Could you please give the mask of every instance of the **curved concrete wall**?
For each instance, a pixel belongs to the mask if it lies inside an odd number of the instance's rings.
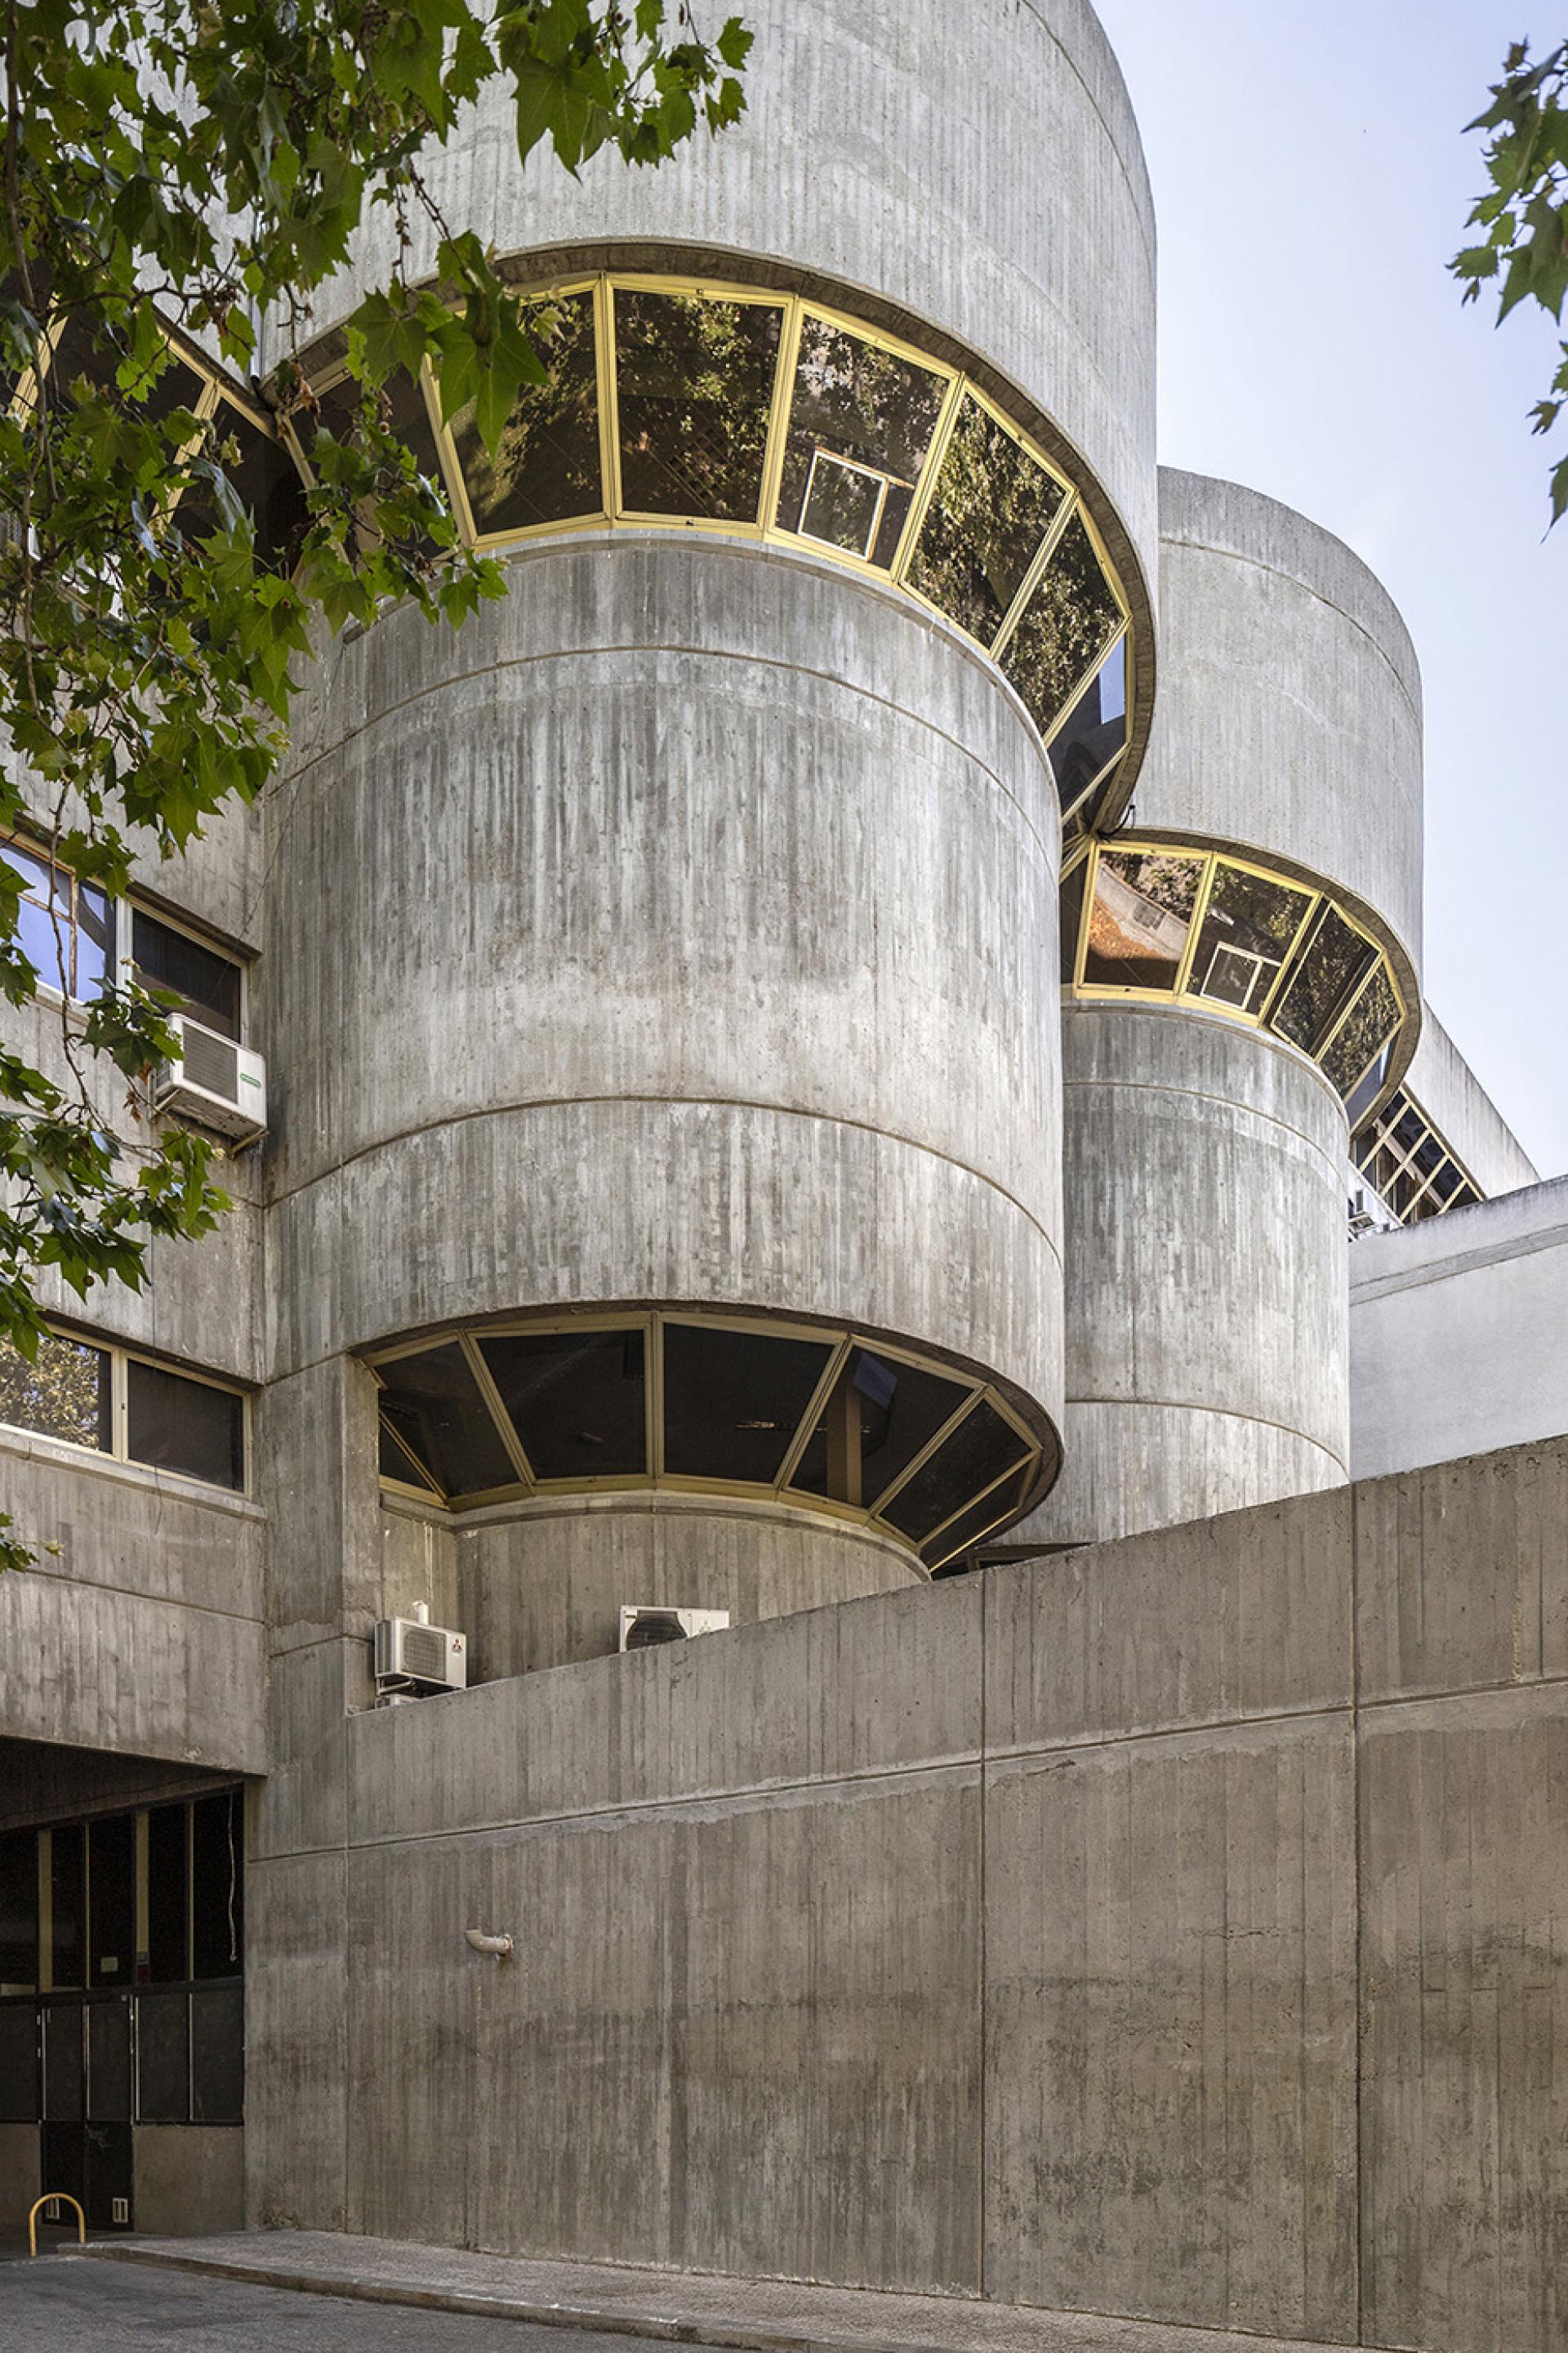
[[[1064,1007],[1066,1181],[1068,1219],[1066,1465],[1059,1485],[1040,1509],[1001,1540],[1007,1546],[1096,1541],[1342,1482],[1348,1472],[1348,1407],[1344,1113],[1329,1084],[1296,1053],[1237,1025],[1172,1009],[1080,1003]]]
[[[658,170],[633,170],[605,149],[574,181],[543,149],[520,168],[510,109],[493,95],[425,166],[432,194],[455,228],[476,230],[503,255],[599,245],[694,248],[754,259],[863,294],[957,343],[1044,414],[1104,488],[1096,515],[1115,541],[1119,517],[1147,577],[1154,574],[1154,229],[1142,153],[1119,68],[1085,0],[758,0],[744,14],[756,37],[746,75],[747,115],[715,142],[700,134]],[[324,326],[345,315],[363,288],[384,280],[394,259],[391,215],[374,215],[351,274],[317,301]],[[417,218],[407,267],[416,277],[432,269],[434,234]]]
[[[926,1582],[923,1571],[907,1550],[876,1532],[833,1522],[817,1514],[736,1498],[646,1493],[542,1497],[466,1516],[457,1532],[461,1620],[469,1635],[474,1679],[485,1682],[605,1654],[617,1647],[620,1609],[624,1604],[728,1609],[735,1625]]]
[[[1161,470],[1160,704],[1135,794],[1138,828],[1250,849],[1333,884],[1377,921],[1397,951],[1407,997],[1415,1001],[1420,957],[1423,839],[1420,680],[1408,633],[1384,589],[1342,542],[1287,507],[1233,483]]]
[[[510,595],[452,638],[404,610],[339,651],[274,820],[268,1048],[282,1104],[272,1152],[278,1374],[425,1324],[536,1306],[647,1300],[742,1305],[842,1321],[949,1353],[1022,1392],[1040,1426],[1058,1410],[1061,1384],[1055,800],[1037,739],[996,673],[943,624],[827,566],[731,543],[616,535],[542,548],[513,563]]]

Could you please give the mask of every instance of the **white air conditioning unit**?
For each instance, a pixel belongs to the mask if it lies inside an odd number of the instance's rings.
[[[729,1610],[625,1605],[620,1609],[618,1650],[625,1652],[676,1641],[729,1628],[731,1619]]]
[[[181,1045],[178,1058],[158,1068],[153,1084],[153,1106],[155,1111],[174,1113],[237,1139],[254,1140],[265,1133],[268,1122],[266,1071],[263,1058],[184,1015],[170,1015],[169,1025]]]
[[[378,1689],[405,1689],[412,1683],[436,1690],[461,1690],[467,1688],[467,1653],[465,1635],[419,1620],[394,1618],[381,1620],[374,1627],[374,1672]]]

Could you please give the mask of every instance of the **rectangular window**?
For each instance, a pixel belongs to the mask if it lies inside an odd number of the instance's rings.
[[[233,1392],[131,1357],[127,1361],[127,1452],[130,1460],[174,1470],[211,1483],[238,1490],[244,1487],[243,1399]]]
[[[38,1845],[37,1831],[27,1830],[0,1833],[0,1996],[31,1992],[37,1986],[38,1909]]]
[[[237,1042],[241,1035],[241,969],[237,963],[138,908],[132,910],[132,960],[139,981],[147,988],[169,991],[181,998],[181,1008],[195,1020]]]
[[[89,1941],[88,1983],[94,1987],[121,1988],[132,1983],[134,1960],[135,1927],[134,1821],[131,1815],[125,1815],[93,1820],[89,1827]]]
[[[1085,985],[1155,989],[1173,989],[1182,966],[1205,864],[1204,859],[1152,851],[1100,852],[1083,969]]]
[[[0,1423],[104,1451],[112,1451],[110,1361],[108,1352],[72,1339],[48,1335],[39,1341],[36,1357],[29,1363],[9,1342],[0,1342]]]
[[[112,909],[104,891],[78,879],[69,870],[14,840],[0,842],[0,859],[23,885],[16,944],[36,970],[39,983],[78,1001],[89,1002],[100,993],[112,954]]]
[[[148,1980],[154,1985],[183,1982],[189,1975],[188,1926],[188,1808],[183,1803],[154,1808],[149,1811],[147,1844],[148,1901]]]
[[[50,1986],[56,1989],[82,1987],[86,1926],[85,1836],[80,1823],[56,1828],[49,1836],[49,1940],[51,1957]]]

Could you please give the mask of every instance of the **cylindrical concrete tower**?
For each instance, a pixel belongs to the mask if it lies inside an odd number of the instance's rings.
[[[384,1493],[453,1534],[484,1673],[510,1672],[613,1644],[619,1602],[665,1602],[762,1616],[926,1576],[1046,1493],[1058,1468],[1063,1371],[1057,926],[1062,775],[1083,807],[1131,776],[1151,711],[1152,227],[1139,145],[1116,66],[1087,7],[762,0],[743,125],[649,174],[603,153],[576,183],[543,161],[520,171],[509,117],[481,111],[429,175],[448,221],[480,233],[530,291],[551,383],[525,391],[494,460],[466,417],[417,418],[467,532],[506,556],[509,595],[455,636],[396,611],[329,656],[272,821],[270,1058],[282,1102],[272,1165],[277,1378],[333,1355],[363,1357],[379,1382]],[[307,362],[330,392],[333,335]]]
[[[1358,1112],[1396,1081],[1414,1046],[1419,1009],[1421,806],[1419,681],[1408,635],[1381,586],[1339,541],[1278,503],[1228,483],[1161,472],[1161,705],[1132,810],[1072,869],[1064,890],[1064,1067],[1068,1274],[1066,1472],[1046,1505],[1000,1541],[1012,1550],[1098,1540],[1342,1482],[1347,1475],[1346,1103]]]

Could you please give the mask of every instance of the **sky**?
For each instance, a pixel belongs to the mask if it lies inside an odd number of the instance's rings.
[[[1558,344],[1551,322],[1532,308],[1494,329],[1491,303],[1464,307],[1444,264],[1466,242],[1468,208],[1484,185],[1481,137],[1462,129],[1485,105],[1510,41],[1529,34],[1538,54],[1568,33],[1568,5],[1533,18],[1514,0],[1096,0],[1139,117],[1153,189],[1160,253],[1160,454],[1162,462],[1236,480],[1286,501],[1339,534],[1383,579],[1408,624],[1422,668],[1426,719],[1426,996],[1544,1176],[1568,1172],[1568,520],[1547,537],[1549,451],[1568,454],[1568,417],[1549,443],[1531,437],[1526,412],[1547,390]]]

